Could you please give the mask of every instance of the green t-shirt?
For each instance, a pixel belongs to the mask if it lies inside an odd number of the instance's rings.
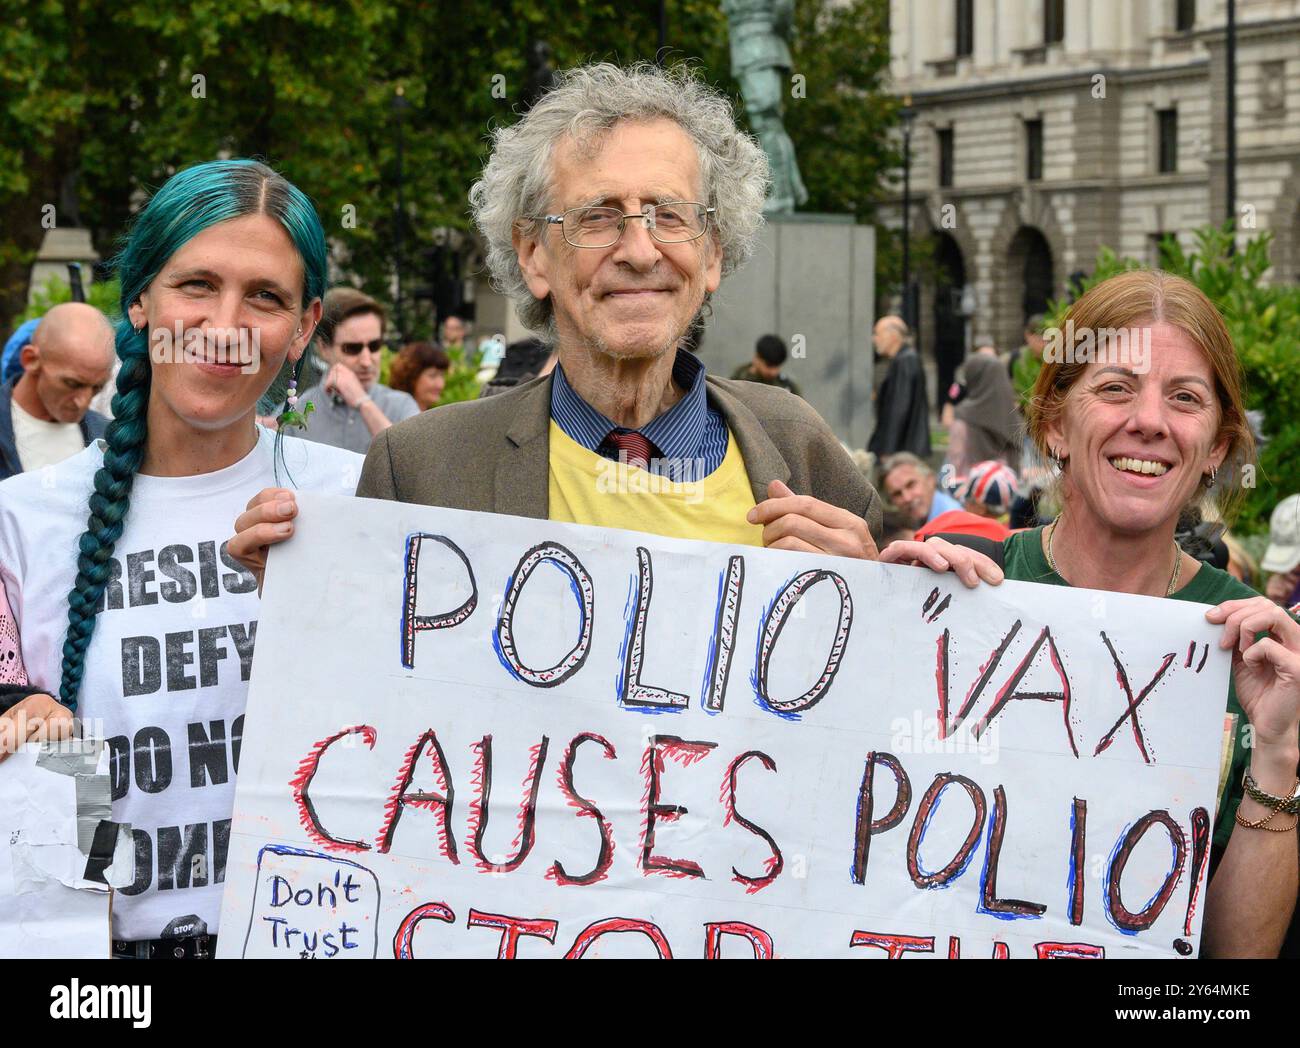
[[[1226,777],[1221,763],[1219,805],[1214,824],[1213,844],[1217,847],[1226,847],[1235,825],[1234,814],[1243,796],[1241,781],[1249,756],[1246,718],[1237,698],[1234,685],[1230,679],[1225,712],[1232,717],[1233,746],[1230,761],[1226,765]],[[1003,543],[1005,577],[1012,580],[1062,586],[1070,585],[1048,566],[1042,547],[1042,528],[1013,533]],[[1255,591],[1224,571],[1203,563],[1192,579],[1168,599],[1214,605],[1230,600],[1259,596]]]

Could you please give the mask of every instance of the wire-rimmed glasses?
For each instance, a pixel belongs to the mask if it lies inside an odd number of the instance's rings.
[[[640,212],[626,213],[617,208],[602,206],[584,206],[569,209],[560,214],[537,216],[534,220],[560,226],[566,242],[577,248],[608,248],[619,242],[629,219],[643,219],[651,236],[660,243],[671,244],[688,242],[701,238],[707,230],[715,209],[699,202],[676,201],[645,205]]]

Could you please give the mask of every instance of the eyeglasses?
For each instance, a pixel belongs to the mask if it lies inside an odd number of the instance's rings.
[[[380,353],[383,345],[382,339],[377,339],[369,342],[345,342],[339,344],[339,348],[344,355],[349,356],[355,356],[360,354],[363,349],[368,349],[371,353],[376,355]]]
[[[532,220],[560,226],[566,242],[577,248],[607,248],[619,242],[629,219],[643,219],[650,234],[656,241],[667,244],[689,242],[700,238],[707,231],[711,217],[716,213],[715,208],[696,202],[669,202],[656,205],[645,205],[639,213],[626,213],[616,208],[600,206],[576,207],[557,215],[534,216]]]

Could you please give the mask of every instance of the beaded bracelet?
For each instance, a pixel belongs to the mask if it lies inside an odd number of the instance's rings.
[[[1245,793],[1260,804],[1266,807],[1289,814],[1300,815],[1300,778],[1298,778],[1292,788],[1290,796],[1277,797],[1261,790],[1247,767],[1244,771],[1242,782]]]
[[[1300,815],[1288,810],[1295,801],[1295,797],[1275,797],[1260,790],[1247,769],[1243,777],[1243,783],[1248,794],[1258,803],[1271,809],[1270,813],[1265,817],[1252,821],[1242,816],[1239,807],[1235,814],[1236,823],[1248,829],[1261,829],[1271,832],[1282,833],[1295,831],[1300,822]],[[1280,828],[1269,825],[1278,815],[1284,813],[1293,814],[1292,826]],[[1292,791],[1300,790],[1300,779],[1297,779]]]
[[[1289,827],[1278,828],[1267,825],[1280,813],[1275,809],[1268,816],[1255,821],[1246,820],[1238,810],[1235,814],[1235,820],[1239,825],[1251,829],[1261,829],[1277,833],[1293,832],[1300,823],[1300,817],[1293,816],[1293,824]]]

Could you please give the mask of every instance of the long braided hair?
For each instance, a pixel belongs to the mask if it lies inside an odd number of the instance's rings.
[[[145,292],[168,259],[195,235],[220,222],[253,214],[266,214],[282,224],[301,256],[304,272],[303,307],[324,294],[327,270],[327,251],[322,227],[312,204],[303,193],[266,165],[255,161],[235,159],[200,164],[181,171],[168,180],[141,211],[114,264],[121,282],[120,319],[116,326],[116,350],[121,362],[112,409],[115,418],[106,429],[103,465],[94,476],[86,531],[78,538],[77,575],[68,597],[68,626],[63,647],[60,701],[75,712],[85,667],[85,655],[93,635],[98,609],[109,577],[114,549],[125,527],[134,479],[145,455],[152,372],[147,329],[134,330],[129,319],[129,308]]]

